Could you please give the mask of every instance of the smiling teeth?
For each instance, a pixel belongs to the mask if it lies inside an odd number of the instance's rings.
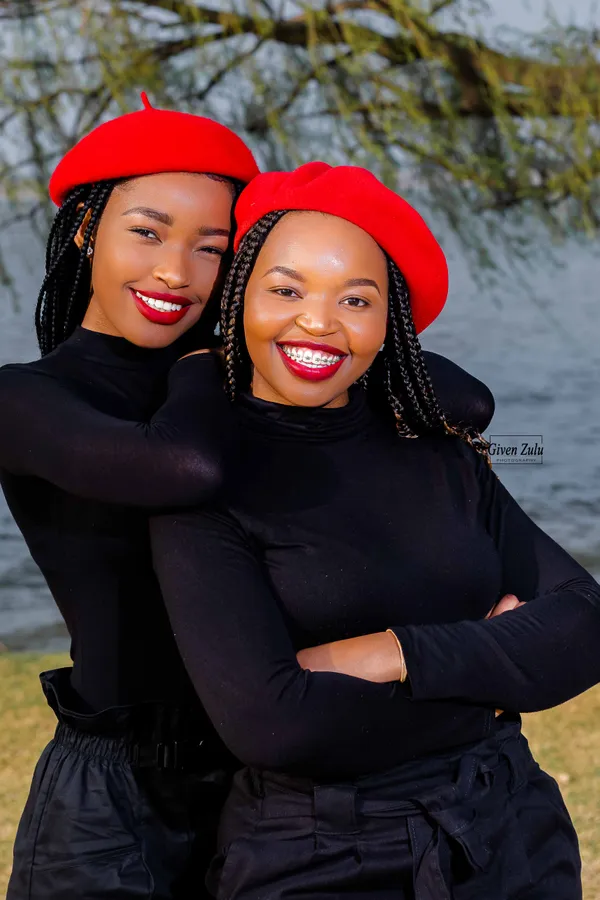
[[[279,345],[284,353],[293,360],[311,368],[324,368],[333,365],[342,359],[344,355],[334,355],[326,353],[322,351],[313,351],[307,348],[285,345]]]
[[[180,311],[183,307],[182,305],[178,305],[170,302],[148,297],[136,291],[135,292],[136,296],[140,299],[147,305],[157,310],[165,312]]]

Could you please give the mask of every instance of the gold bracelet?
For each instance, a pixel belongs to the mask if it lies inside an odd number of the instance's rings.
[[[401,664],[401,671],[399,679],[401,683],[405,682],[407,678],[407,668],[405,660],[404,654],[401,643],[394,631],[391,629],[387,629],[386,632],[392,634],[396,642],[400,656]]]

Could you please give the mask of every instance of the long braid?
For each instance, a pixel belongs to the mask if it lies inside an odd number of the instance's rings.
[[[113,189],[117,181],[106,181],[75,187],[69,194],[56,214],[51,230],[46,251],[46,272],[38,297],[35,318],[36,331],[42,355],[46,355],[68,337],[82,320],[89,301],[91,281],[91,268],[87,251],[95,229]],[[85,230],[82,248],[77,247],[74,240],[89,210],[91,215]]]
[[[403,276],[396,264],[388,257],[388,270],[392,296],[396,296],[399,301],[390,303],[390,315],[394,340],[398,349],[396,355],[401,356],[400,346],[408,356],[407,376],[414,388],[411,398],[420,423],[427,428],[433,427],[439,420],[439,411],[432,384],[427,371],[411,310],[409,289]]]
[[[243,321],[243,304],[247,284],[259,253],[268,235],[277,222],[285,215],[287,211],[278,211],[267,214],[245,235],[235,256],[224,288],[222,306],[221,329],[224,341],[226,376],[226,388],[230,398],[233,402],[238,391],[247,389],[250,383],[251,369],[244,336]]]
[[[410,295],[404,277],[394,262],[388,259],[389,282],[389,324],[382,354],[384,373],[383,380],[385,387],[387,404],[393,411],[399,435],[403,437],[418,437],[423,435],[442,432],[460,438],[482,456],[491,468],[490,443],[473,427],[462,423],[449,423],[440,406],[425,361],[410,309]],[[369,376],[368,389],[377,404],[377,393],[381,393],[381,371],[378,385]],[[376,361],[380,371],[381,363]]]
[[[82,198],[84,193],[83,189],[77,189],[69,197],[56,215],[51,230],[46,252],[46,263],[45,276],[38,297],[35,319],[38,341],[43,355],[48,351],[56,313],[56,305],[55,294],[57,283],[56,273],[58,268],[63,262],[65,255],[72,251],[71,244],[80,227],[85,215],[85,209],[77,211],[77,207]]]
[[[393,413],[399,437],[415,438],[432,434],[444,434],[458,438],[467,443],[491,466],[490,445],[475,428],[462,423],[452,424],[447,421],[437,399],[416,331],[411,311],[409,289],[402,274],[394,262],[388,258],[389,290],[388,327],[383,348],[369,370],[358,380],[368,393],[370,402],[383,413]],[[268,235],[274,226],[289,210],[268,213],[246,234],[233,261],[223,292],[221,327],[224,340],[226,369],[226,387],[231,401],[235,400],[237,393],[248,389],[251,381],[251,364],[244,336],[243,319],[244,296],[254,265]]]

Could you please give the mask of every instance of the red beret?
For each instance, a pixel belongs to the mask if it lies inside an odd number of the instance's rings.
[[[234,245],[237,250],[244,235],[267,213],[280,210],[302,210],[323,212],[348,220],[367,232],[396,263],[406,279],[410,292],[412,313],[417,332],[423,331],[441,312],[448,295],[448,267],[443,251],[419,213],[403,199],[385,186],[369,170],[351,166],[332,167],[322,162],[310,162],[291,172],[272,172],[259,175],[243,190],[236,207],[237,230]]]
[[[250,150],[238,136],[228,128],[210,119],[191,114],[158,109],[151,106],[145,93],[142,92],[143,110],[121,116],[102,124],[81,139],[60,161],[51,178],[49,188],[51,198],[56,205],[60,206],[68,192],[77,185],[104,180],[171,172],[211,173],[235,178],[247,183],[260,172]]]

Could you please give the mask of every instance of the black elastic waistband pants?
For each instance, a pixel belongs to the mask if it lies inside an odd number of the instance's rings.
[[[204,889],[205,872],[215,849],[217,823],[230,780],[231,758],[218,746],[200,746],[205,742],[191,738],[194,729],[185,711],[160,707],[143,709],[122,707],[89,716],[79,715],[61,702],[69,692],[67,670],[60,670],[42,675],[43,688],[59,720],[55,736],[41,755],[15,841],[13,869],[6,900],[126,900],[145,897],[154,900],[199,900],[209,896]],[[134,739],[143,722],[143,741]],[[154,740],[162,735],[172,740]],[[183,740],[175,740],[180,730]]]

